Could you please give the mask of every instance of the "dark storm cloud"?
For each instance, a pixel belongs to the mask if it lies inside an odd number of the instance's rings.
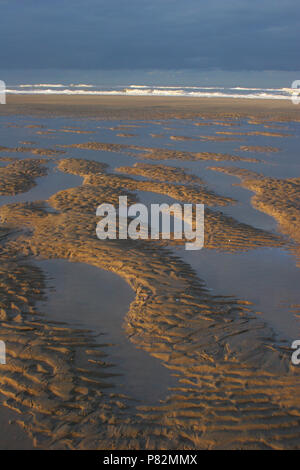
[[[84,68],[119,69],[123,68],[146,69],[199,69],[218,68],[230,70],[299,70],[300,16],[300,0],[208,0],[74,0],[0,0],[0,37],[1,41],[0,54],[1,68]]]

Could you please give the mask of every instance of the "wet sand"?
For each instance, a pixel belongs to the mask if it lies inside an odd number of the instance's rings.
[[[0,440],[1,450],[34,450],[35,448],[31,438],[27,434],[25,430],[23,429],[15,422],[18,418],[18,413],[6,407],[1,407],[0,412],[0,418],[1,436]]]
[[[300,415],[300,370],[291,363],[291,340],[299,338],[299,237],[299,109],[289,102],[251,103],[241,100],[111,99],[66,98],[8,97],[10,102],[0,113],[1,164],[0,171],[0,259],[0,336],[7,344],[7,364],[0,367],[0,389],[2,410],[12,409],[14,426],[19,426],[35,447],[67,449],[225,449],[299,449]],[[100,241],[95,237],[95,209],[102,202],[117,204],[119,195],[128,195],[128,202],[205,202],[205,244],[202,252],[191,257],[183,250],[183,241],[120,240]],[[218,139],[218,132],[226,127],[243,136],[243,145],[234,139]],[[0,410],[1,419],[9,430],[8,416]],[[0,436],[0,448],[8,445]],[[115,289],[120,295],[110,300]],[[280,270],[286,278],[281,283]]]

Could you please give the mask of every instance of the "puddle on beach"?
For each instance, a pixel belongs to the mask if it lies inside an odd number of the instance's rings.
[[[247,252],[226,253],[204,248],[198,251],[188,251],[181,247],[171,249],[193,268],[200,279],[204,281],[214,295],[222,295],[252,302],[254,313],[259,312],[259,317],[273,328],[282,339],[297,339],[300,334],[300,318],[295,315],[292,306],[299,303],[300,271],[293,256],[283,249],[277,248],[268,248],[254,249]],[[270,224],[274,219],[253,209],[252,221],[246,218],[243,222],[252,224],[257,227],[275,232],[276,222]],[[149,207],[151,203],[160,204],[164,203],[171,204],[175,202],[173,198],[148,192],[137,191],[140,201]],[[246,212],[241,205],[240,210]],[[258,220],[262,222],[254,224]]]
[[[112,344],[104,349],[107,354],[107,361],[114,364],[113,372],[120,375],[112,379],[121,392],[146,404],[151,404],[165,398],[168,394],[168,387],[173,387],[178,383],[175,377],[170,374],[169,370],[162,365],[160,361],[134,345],[127,337],[122,326],[129,307],[135,296],[133,291],[125,281],[115,274],[86,264],[69,262],[64,260],[40,260],[35,263],[44,271],[48,279],[47,301],[39,303],[39,310],[46,314],[47,319],[65,322],[69,325],[89,329],[100,335],[98,339],[101,344],[105,343]]]
[[[192,266],[200,278],[204,279],[210,289],[217,295],[231,295],[235,298],[252,302],[254,312],[261,312],[260,318],[270,325],[279,336],[291,340],[299,338],[300,334],[300,318],[293,313],[291,306],[299,303],[300,270],[296,266],[293,256],[276,248],[258,249],[244,253],[222,253],[211,250],[203,249],[198,252],[190,252],[180,248],[176,253]]]

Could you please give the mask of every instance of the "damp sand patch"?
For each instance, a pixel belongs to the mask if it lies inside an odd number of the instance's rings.
[[[19,414],[17,412],[2,406],[1,405],[0,412],[0,450],[33,450],[34,446],[31,440],[23,429],[15,423],[15,420],[19,418]]]
[[[267,153],[275,153],[280,151],[280,149],[276,147],[266,146],[254,146],[248,145],[250,146],[240,146],[239,150],[247,152],[250,152]]]
[[[258,131],[240,132],[239,132],[218,131],[215,133],[218,134],[233,136],[255,136],[272,137],[276,137],[280,138],[291,137],[291,134],[275,132]]]

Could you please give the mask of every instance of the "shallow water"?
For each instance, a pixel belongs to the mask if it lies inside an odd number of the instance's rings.
[[[271,326],[282,338],[295,339],[300,336],[300,320],[293,312],[292,305],[299,303],[300,270],[296,266],[296,260],[292,255],[280,248],[262,248],[240,253],[226,253],[205,248],[198,251],[188,251],[181,247],[177,247],[172,250],[194,268],[200,279],[204,280],[207,286],[214,295],[232,296],[237,299],[253,302],[253,311]],[[152,203],[165,203],[172,204],[175,200],[161,195],[138,191],[139,199],[148,206]],[[264,214],[260,213],[263,223],[254,225],[266,229],[274,229],[276,224],[268,224],[269,215],[264,221]],[[246,217],[240,221],[252,224]]]
[[[41,311],[45,313],[48,319],[65,322],[71,325],[93,330],[98,335],[99,344],[107,343],[112,344],[104,349],[108,356],[107,361],[114,364],[113,373],[121,374],[111,380],[120,391],[146,404],[154,403],[161,399],[165,398],[168,393],[168,388],[177,384],[176,380],[158,359],[154,358],[144,351],[135,347],[127,337],[122,327],[130,304],[134,299],[134,293],[127,283],[117,275],[86,264],[69,262],[61,259],[57,260],[40,260],[35,263],[45,272],[48,279],[47,301],[40,303],[39,307]]]
[[[278,333],[279,337],[287,338],[292,340],[300,337],[300,319],[296,317],[291,306],[299,302],[300,271],[295,265],[295,260],[291,255],[276,248],[256,249],[245,253],[223,253],[205,249],[195,253],[179,249],[180,256],[194,268],[200,278],[204,279],[214,295],[231,295],[236,298],[253,302],[253,310]]]
[[[295,122],[278,124],[281,129],[264,128],[261,124],[249,124],[245,119],[237,122],[238,126],[224,127],[216,124],[204,126],[196,126],[194,121],[185,120],[153,121],[149,122],[101,121],[96,119],[48,118],[37,119],[19,116],[8,118],[20,127],[5,127],[6,119],[0,116],[0,137],[2,145],[15,146],[20,141],[34,141],[37,147],[56,148],[66,145],[91,141],[140,145],[146,147],[156,147],[196,152],[203,151],[227,153],[238,155],[244,158],[257,158],[259,162],[236,161],[213,161],[147,160],[122,153],[93,151],[75,148],[64,148],[66,156],[82,158],[108,163],[111,171],[122,165],[132,165],[138,161],[175,166],[188,169],[191,173],[202,177],[209,188],[219,194],[236,199],[236,204],[220,208],[216,208],[240,221],[278,234],[277,222],[271,217],[253,208],[251,204],[252,192],[239,186],[238,178],[210,170],[208,166],[234,166],[251,170],[265,175],[283,178],[300,176],[299,146],[300,132],[300,123]],[[295,266],[295,259],[283,249],[274,249],[266,248],[243,253],[228,254],[216,252],[212,250],[203,250],[195,256],[182,251],[180,255],[195,268],[199,275],[216,294],[230,295],[252,301],[256,310],[261,312],[261,317],[269,323],[280,333],[289,337],[295,337],[299,330],[298,320],[290,310],[289,305],[299,302],[299,270]],[[80,184],[82,178],[52,170],[47,177],[37,179],[37,186],[26,193],[7,198],[1,196],[0,203],[45,199],[59,190]],[[251,132],[256,131],[289,133],[291,137],[251,136],[228,136],[238,140],[221,142],[207,141],[176,141],[169,139],[172,135],[196,137],[213,135],[217,132]],[[171,198],[158,194],[138,191],[139,199],[147,204],[175,201]],[[240,145],[257,145],[277,147],[281,150],[276,153],[264,153],[244,152],[239,149]],[[64,128],[92,131],[91,135],[63,132],[56,132],[48,135],[36,133],[49,129],[60,130]],[[29,124],[44,125],[42,129],[23,127]],[[117,133],[133,133],[133,137],[119,137]],[[129,128],[116,128],[120,125],[129,124]],[[158,138],[153,138],[150,134],[163,134]],[[33,156],[25,153],[22,157]]]
[[[49,170],[47,175],[42,177],[36,178],[36,185],[28,191],[12,196],[0,196],[0,207],[7,204],[41,201],[46,200],[59,191],[71,188],[80,185],[82,181],[82,178],[76,175],[66,174],[59,171],[55,168],[53,164],[48,165]]]

